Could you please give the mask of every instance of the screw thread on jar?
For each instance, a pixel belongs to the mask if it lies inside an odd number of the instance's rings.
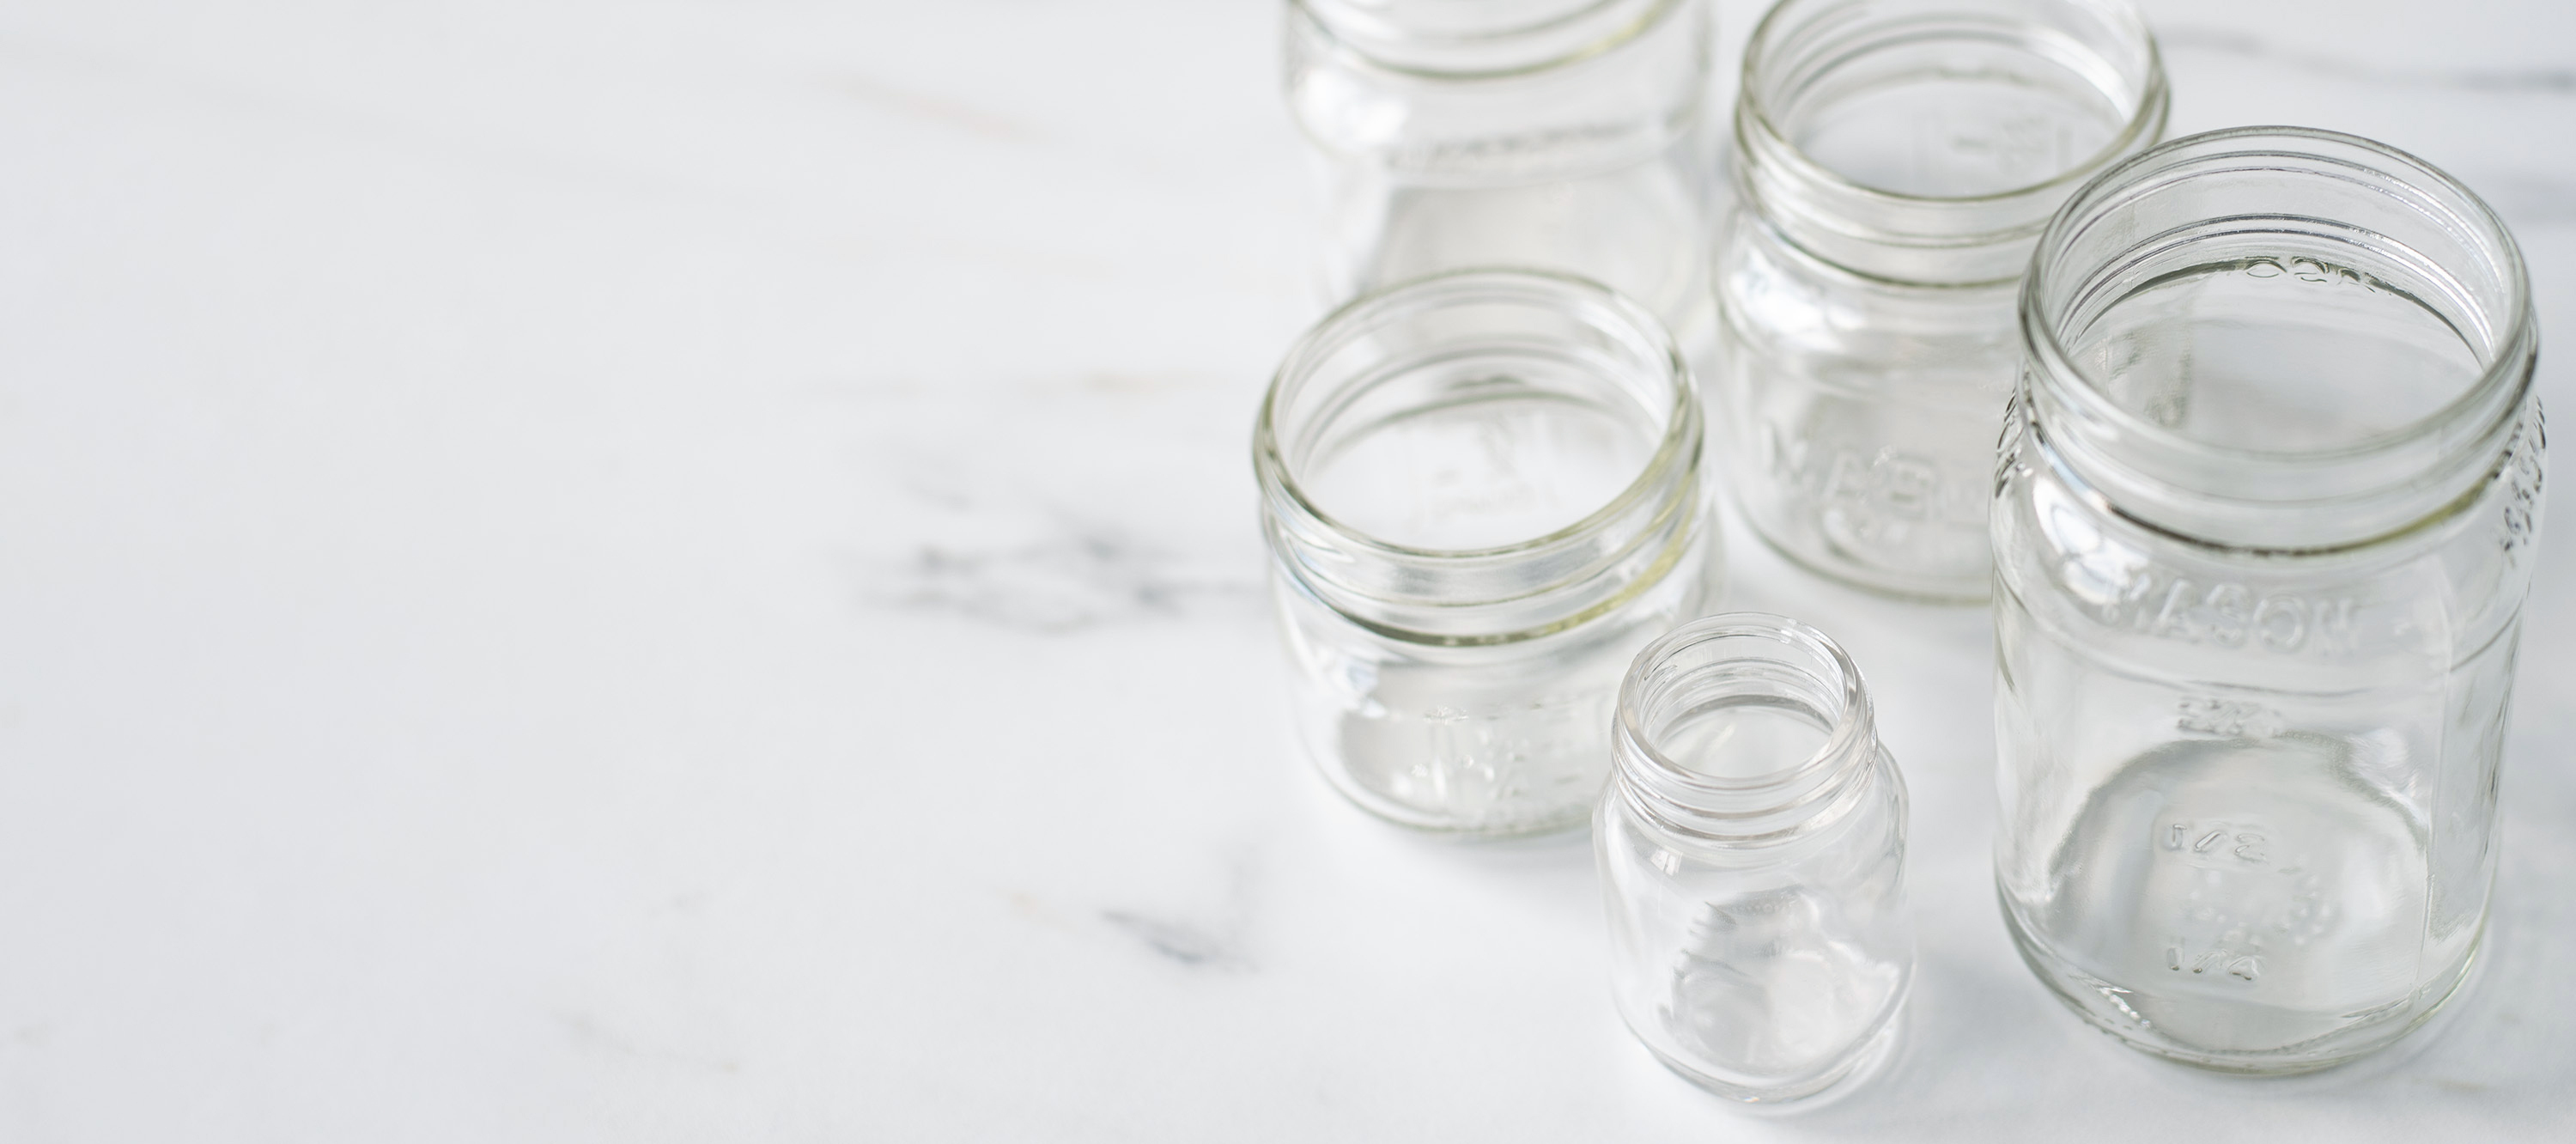
[[[1254,462],[1300,733],[1320,771],[1359,806],[1406,826],[1489,836],[1573,827],[1595,804],[1609,763],[1610,714],[1620,673],[1638,648],[1699,608],[1719,563],[1701,492],[1701,424],[1695,389],[1668,332],[1642,307],[1587,279],[1525,270],[1466,270],[1415,280],[1360,299],[1327,317],[1286,355],[1255,427]]]
[[[1713,259],[1733,492],[1750,527],[1798,564],[1878,592],[1947,603],[1984,600],[1992,581],[1987,534],[1996,424],[2016,377],[2015,284],[2052,212],[2097,171],[2153,144],[2162,133],[2169,99],[2154,40],[2130,4],[2115,0],[1783,0],[1763,19],[1747,48],[1735,117],[1737,202]]]
[[[2359,545],[2404,530],[2458,503],[2491,478],[2525,422],[2538,344],[2525,265],[2510,232],[2482,200],[2447,174],[2411,155],[2360,137],[2296,127],[2247,127],[2189,136],[2127,161],[2086,187],[2048,228],[2020,297],[2027,411],[2055,463],[2127,516],[2176,535],[2230,547],[2290,553]],[[2175,326],[2216,318],[2156,300],[2180,287],[2205,293],[2224,286],[2238,324],[2261,328],[2262,343],[2240,336],[2222,361],[2163,360]],[[2425,355],[2425,362],[2334,358],[2335,350],[2363,344]],[[2319,318],[2342,291],[2370,301],[2339,327]],[[2240,418],[2212,416],[2220,401],[2249,402]],[[2423,347],[2388,335],[2420,326]],[[2335,384],[2301,387],[2302,374]]]
[[[1677,833],[1738,844],[1782,840],[1830,826],[1881,759],[1872,706],[1857,669],[1830,637],[1796,620],[1760,613],[1738,611],[1684,624],[1640,653],[1622,686],[1617,715],[1614,779],[1619,794],[1638,813]]]
[[[1750,211],[1798,249],[1833,266],[1878,280],[1929,285],[2007,284],[2024,270],[2030,250],[2056,208],[2090,176],[2159,139],[2170,100],[2154,39],[2138,14],[2125,3],[2084,3],[2073,0],[1938,0],[1861,4],[1846,0],[1785,0],[1768,12],[1749,42],[1735,118],[1738,189]],[[1903,150],[1895,130],[1909,110],[1863,104],[1872,88],[1889,88],[1925,73],[1961,81],[1985,72],[2015,76],[2058,120],[2032,138],[2015,134],[2018,123],[1938,120],[1914,130],[1973,135],[1976,146],[1949,145],[1989,161],[1975,164],[1953,155],[1888,166]]]

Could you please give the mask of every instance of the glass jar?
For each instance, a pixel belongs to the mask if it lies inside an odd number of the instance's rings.
[[[1870,699],[1852,662],[1832,640],[1795,620],[1757,613],[1729,613],[1685,624],[1640,652],[1622,685],[1617,706],[1613,779],[1599,806],[1595,834],[1610,924],[1614,996],[1633,1033],[1668,1067],[1718,1094],[1749,1102],[1783,1102],[1807,1097],[1866,1072],[1892,1043],[1914,960],[1911,931],[1902,900],[1908,793],[1894,761],[1877,738]]]
[[[1323,284],[1333,302],[1430,273],[1464,267],[1514,265],[1562,271],[1600,281],[1647,305],[1690,345],[1705,340],[1711,321],[1704,264],[1710,178],[1704,123],[1712,28],[1708,0],[1290,0],[1285,37],[1288,106],[1318,158],[1327,197]]]
[[[2018,280],[2047,218],[2087,177],[2160,138],[2169,101],[2154,42],[2132,7],[2117,0],[1783,0],[1760,23],[1748,45],[1734,122],[1736,200],[1715,255],[1729,478],[1750,525],[1772,545],[1804,566],[1877,591],[1960,602],[1985,598],[1991,578],[1985,522],[1995,435],[2018,365],[2012,305]]]
[[[2025,368],[2000,463],[1992,529],[1998,570],[1999,888],[2016,942],[2036,974],[2079,1014],[2140,1048],[2196,1065],[2263,1074],[2319,1069],[2384,1046],[2427,1018],[2460,983],[2480,940],[2495,863],[2496,798],[2521,613],[2540,519],[2544,440],[2532,381],[2537,335],[2523,263],[2506,228],[2472,192],[2422,161],[2362,138],[2270,126],[2193,135],[2127,161],[2078,193],[2046,232],[2021,298]]]
[[[1607,770],[1609,711],[1621,671],[1636,649],[1698,609],[1717,567],[1716,540],[1702,507],[1701,416],[1688,371],[1654,315],[1597,283],[1533,271],[1456,271],[1360,298],[1326,318],[1287,354],[1256,424],[1254,458],[1300,734],[1323,773],[1359,806],[1409,827],[1483,835],[1532,833],[1580,823]]]

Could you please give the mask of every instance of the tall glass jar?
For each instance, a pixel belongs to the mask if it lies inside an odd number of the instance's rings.
[[[1703,125],[1713,29],[1708,0],[1289,0],[1285,81],[1289,107],[1320,161],[1328,196],[1324,286],[1335,301],[1433,272],[1476,266],[1514,265],[1556,270],[1598,280],[1644,303],[1690,344],[1711,325],[1704,260],[1710,179]]]
[[[1643,650],[1619,691],[1612,784],[1600,803],[1595,835],[1612,940],[1614,997],[1630,1029],[1667,1066],[1720,1095],[1772,1104],[1808,1097],[1866,1071],[1892,1043],[1913,963],[1912,935],[1902,900],[1908,794],[1896,765],[1877,737],[1869,697],[1850,658],[1824,634],[1790,619],[1756,613],[1729,613],[1686,624]]]
[[[1734,122],[1736,199],[1715,257],[1730,480],[1750,525],[1773,546],[1810,568],[1884,593],[1965,601],[1985,598],[1991,580],[1985,521],[1995,434],[2017,367],[2012,298],[2047,218],[2088,177],[2160,138],[2169,99],[2152,37],[2126,0],[1782,0],[1760,24],[1747,47]]]
[[[1531,271],[1459,271],[1359,298],[1325,319],[1286,355],[1256,424],[1254,457],[1298,724],[1308,751],[1331,782],[1363,808],[1410,827],[1483,835],[1527,833],[1578,825],[1598,793],[1607,765],[1609,712],[1620,674],[1636,649],[1698,609],[1718,562],[1700,491],[1701,417],[1689,375],[1670,337],[1650,313],[1594,282]]]
[[[2001,460],[1992,525],[1998,571],[1999,888],[2014,935],[2031,968],[2078,1013],[2141,1049],[2203,1066],[2264,1074],[2321,1068],[2382,1047],[2428,1017],[2460,983],[2480,940],[2495,863],[2496,800],[2521,611],[2540,521],[2544,440],[2532,380],[2537,338],[2523,263],[2506,228],[2472,192],[2420,160],[2361,138],[2293,128],[2248,128],[2187,137],[2123,163],[2084,189],[2048,228],[2020,300],[2026,367]]]

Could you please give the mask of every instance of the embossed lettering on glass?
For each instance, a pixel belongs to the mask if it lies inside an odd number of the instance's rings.
[[[1736,200],[1715,257],[1730,480],[1750,524],[1770,543],[1805,566],[1875,590],[1934,599],[1982,600],[1990,587],[1986,516],[1996,428],[2016,374],[2013,302],[2017,281],[2050,214],[2090,175],[2156,142],[2169,102],[2155,47],[2139,16],[2120,0],[1783,0],[1761,22],[1747,48],[1734,122]]]
[[[1748,1102],[1779,1103],[1808,1097],[1866,1073],[1891,1045],[1913,965],[1912,936],[1902,899],[1907,794],[1895,762],[1877,738],[1870,699],[1850,658],[1825,635],[1793,620],[1755,613],[1729,613],[1686,624],[1642,651],[1622,685],[1616,716],[1614,777],[1600,804],[1595,835],[1612,940],[1614,997],[1629,1028],[1667,1066],[1719,1094]]]
[[[2422,161],[2360,138],[2293,128],[2250,128],[2183,138],[2112,169],[2072,200],[2044,237],[2020,301],[2026,367],[2003,447],[1993,522],[1998,578],[1999,887],[2018,946],[2040,978],[2081,1015],[2142,1049],[2198,1065],[2264,1074],[2321,1068],[2382,1047],[2426,1019],[2460,984],[2481,937],[2495,865],[2496,801],[2519,624],[2540,516],[2544,441],[2531,381],[2537,342],[2524,266],[2508,231],[2470,191]]]
[[[1561,271],[1598,280],[1646,304],[1690,345],[1704,342],[1712,323],[1704,258],[1710,181],[1704,119],[1712,29],[1708,0],[1290,0],[1285,79],[1289,106],[1320,162],[1328,197],[1324,285],[1333,301],[1433,272],[1473,266],[1517,265]]]
[[[1255,431],[1255,461],[1298,725],[1309,754],[1344,795],[1399,824],[1490,836],[1579,825],[1608,769],[1608,715],[1621,672],[1637,648],[1698,609],[1718,565],[1700,488],[1701,417],[1690,376],[1666,330],[1639,305],[1584,279],[1526,271],[1467,271],[1438,275],[1360,299],[1328,317],[1292,349],[1276,375]]]

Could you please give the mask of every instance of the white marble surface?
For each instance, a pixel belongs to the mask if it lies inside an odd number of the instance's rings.
[[[0,7],[0,1141],[1278,1140],[2044,1140],[2569,1139],[2576,1131],[2576,812],[2576,527],[2550,530],[2518,689],[2500,890],[2484,980],[2437,1034],[2355,1072],[2284,1084],[2229,1083],[2151,1064],[2076,1026],[2014,960],[1988,890],[1988,636],[1983,615],[1872,602],[1801,579],[1738,537],[1735,602],[1794,611],[1843,637],[1872,679],[1916,794],[1913,876],[1925,958],[1907,1053],[1880,1083],[1810,1117],[1750,1120],[1661,1071],[1608,1010],[1591,861],[1582,841],[1461,847],[1401,835],[1338,803],[1293,755],[1263,602],[1245,439],[1268,366],[1307,319],[1305,173],[1275,94],[1276,8],[1266,0],[197,2],[21,0]],[[2484,191],[2520,231],[2548,330],[2543,383],[2560,409],[2576,406],[2576,16],[2553,0],[2459,4],[2179,0],[2149,5],[2167,45],[2177,132],[2265,120],[2345,128],[2418,151]],[[1757,11],[1725,7],[1729,57]]]

